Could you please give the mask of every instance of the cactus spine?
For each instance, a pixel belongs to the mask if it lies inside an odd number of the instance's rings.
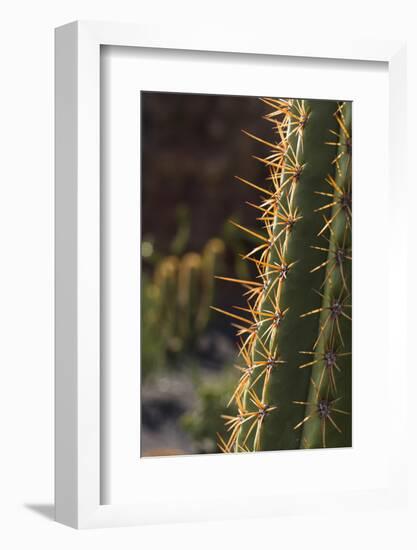
[[[314,235],[330,232],[329,240],[341,238],[330,226],[336,221],[330,218],[323,223],[320,215],[323,196],[328,197],[329,178],[340,178],[347,156],[338,151],[335,159],[332,148],[324,145],[329,131],[339,136],[340,123],[344,115],[335,103],[328,101],[280,100],[270,98],[262,100],[274,110],[266,116],[277,132],[278,140],[274,143],[256,136],[248,135],[266,145],[271,154],[260,160],[268,169],[267,186],[262,186],[237,178],[262,194],[260,204],[251,204],[256,210],[262,229],[254,230],[237,225],[240,229],[253,235],[260,243],[243,258],[255,264],[259,276],[254,281],[223,278],[228,281],[242,284],[246,289],[247,307],[235,309],[234,313],[218,310],[233,318],[239,339],[241,364],[237,365],[241,375],[230,402],[234,402],[237,414],[224,416],[228,433],[227,439],[220,436],[220,448],[226,452],[300,448],[305,438],[311,439],[310,446],[316,446],[316,441],[307,434],[301,438],[300,426],[307,430],[306,411],[310,411],[311,386],[316,383],[313,376],[311,384],[308,369],[295,369],[299,364],[299,350],[308,349],[314,344],[314,354],[323,352],[318,349],[317,334],[323,334],[323,323],[314,312],[323,312],[323,296],[333,293],[335,275],[331,274],[323,281],[322,270],[314,268],[317,251],[310,246]],[[317,295],[309,289],[324,287],[324,294]],[[329,247],[328,255],[337,252],[335,244]],[[346,149],[347,141],[337,147]]]

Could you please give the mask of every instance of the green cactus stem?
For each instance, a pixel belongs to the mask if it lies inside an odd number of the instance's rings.
[[[343,155],[335,157],[334,150],[325,145],[329,130],[334,134],[339,134],[340,121],[334,114],[339,105],[334,101],[280,100],[267,98],[263,100],[273,111],[265,117],[272,123],[278,138],[275,142],[256,136],[248,135],[269,147],[269,154],[260,160],[267,169],[266,184],[261,185],[239,178],[241,182],[255,189],[261,196],[258,204],[253,204],[260,227],[253,230],[234,223],[239,228],[255,237],[259,243],[243,259],[255,264],[258,275],[254,280],[241,281],[224,277],[227,281],[240,283],[245,287],[248,306],[229,312],[220,311],[233,318],[240,344],[240,377],[231,400],[235,407],[235,414],[225,415],[227,438],[220,437],[220,447],[227,452],[287,449],[303,447],[302,430],[293,428],[302,426],[310,389],[310,374],[307,369],[298,369],[301,350],[310,349],[320,331],[319,315],[302,316],[304,312],[316,311],[322,307],[322,296],[311,291],[322,286],[323,274],[317,268],[317,251],[310,246],[315,236],[323,230],[323,220],[318,212],[323,204],[322,198],[330,192],[326,177],[336,178],[336,172],[343,169]]]
[[[311,381],[307,401],[301,404],[305,406],[305,420],[303,424],[303,442],[306,447],[340,447],[351,446],[351,393],[352,389],[351,364],[351,253],[352,190],[351,135],[352,105],[348,101],[338,107],[334,115],[339,127],[336,139],[327,144],[336,147],[336,155],[332,163],[337,166],[335,176],[328,175],[326,179],[328,186],[327,195],[321,195],[325,204],[317,208],[317,214],[324,214],[319,235],[321,239],[320,246],[313,246],[321,255],[322,262],[312,270],[321,270],[325,272],[321,290],[322,302],[318,312],[320,323],[320,329],[311,351],[304,354],[309,357],[311,369]]]

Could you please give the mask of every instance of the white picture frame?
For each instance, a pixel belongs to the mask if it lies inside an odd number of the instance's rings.
[[[403,175],[405,111],[397,107],[405,104],[405,44],[397,41],[341,41],[334,45],[323,41],[277,39],[265,34],[248,38],[246,34],[218,29],[215,34],[209,29],[190,29],[181,33],[176,29],[107,23],[76,22],[56,29],[56,520],[76,528],[114,526],[167,521],[227,518],[294,512],[302,513],[317,501],[317,491],[287,493],[285,502],[249,511],[245,500],[237,497],[225,503],[214,499],[191,509],[189,503],[181,504],[175,496],[167,494],[165,501],[153,503],[151,494],[145,496],[150,505],[146,507],[132,503],[102,504],[103,427],[101,420],[105,413],[101,399],[100,355],[101,351],[100,222],[100,46],[116,46],[279,56],[298,58],[322,58],[335,60],[378,61],[388,64],[389,92],[389,127],[390,195],[394,200]],[[396,427],[397,444],[387,458],[387,479],[383,488],[364,487],[355,493],[340,491],[338,502],[345,508],[372,505],[386,506],[398,505],[405,499],[404,448],[404,433],[406,378],[405,352],[400,352],[396,377],[396,400],[399,404],[392,412],[392,425]],[[387,304],[388,314],[394,314],[406,324],[405,300]],[[399,211],[393,208],[396,221],[391,238],[393,243],[404,227]],[[405,294],[405,267],[396,270],[396,285],[400,279],[404,284],[399,292]],[[265,461],[265,467],[271,467],[272,453],[259,453],[256,461]],[[397,257],[407,253],[404,245],[397,250]],[[274,490],[268,495],[273,503]],[[205,457],[209,462],[217,457]]]

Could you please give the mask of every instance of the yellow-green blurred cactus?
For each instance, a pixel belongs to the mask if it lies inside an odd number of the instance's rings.
[[[224,253],[224,244],[219,238],[213,238],[207,242],[201,254],[194,252],[189,252],[180,258],[172,255],[164,258],[158,263],[155,269],[152,283],[146,285],[146,298],[151,297],[152,306],[142,313],[146,316],[146,326],[152,326],[158,345],[163,346],[168,353],[177,353],[193,347],[198,337],[205,329],[209,320],[210,310],[215,288],[215,276],[219,271]]]
[[[200,304],[202,271],[202,260],[200,255],[192,252],[185,254],[180,263],[178,277],[178,294],[177,298],[178,302],[179,319],[179,333],[184,342],[189,342],[195,333],[196,329],[196,321]]]
[[[218,238],[213,238],[208,241],[203,250],[202,255],[202,276],[201,283],[202,287],[201,300],[197,317],[197,326],[199,331],[203,331],[207,325],[210,314],[210,307],[214,301],[215,283],[215,276],[221,272],[222,264],[225,252],[225,246],[222,240]]]
[[[164,339],[165,345],[168,350],[173,352],[178,351],[181,346],[181,341],[178,336],[177,322],[178,271],[180,262],[176,256],[167,256],[157,266],[155,270],[153,289],[158,298],[157,303],[157,322],[155,326]]]

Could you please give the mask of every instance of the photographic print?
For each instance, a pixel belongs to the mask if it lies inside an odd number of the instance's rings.
[[[352,102],[344,101],[291,98],[193,94],[142,91],[141,98],[141,457],[350,447],[352,438],[352,268]]]

